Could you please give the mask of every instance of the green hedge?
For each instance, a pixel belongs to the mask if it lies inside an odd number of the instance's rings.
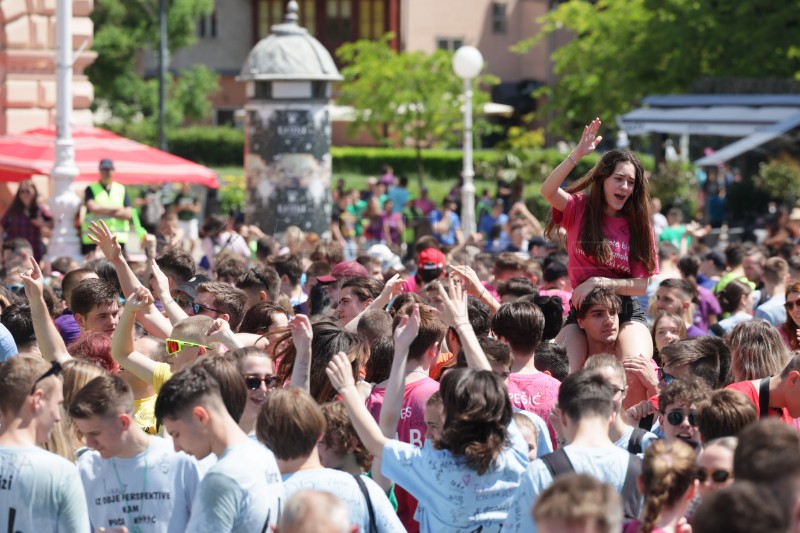
[[[168,135],[168,144],[170,152],[175,155],[209,166],[243,166],[244,148],[244,131],[236,128],[222,127],[201,127],[200,126],[171,131]]]

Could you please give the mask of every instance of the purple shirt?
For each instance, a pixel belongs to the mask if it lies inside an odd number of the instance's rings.
[[[75,319],[72,312],[68,309],[65,309],[59,317],[55,319],[55,323],[66,345],[68,345],[79,337],[80,333],[80,328]]]
[[[696,326],[692,325],[687,328],[687,337],[688,339],[705,336],[707,333]]]
[[[704,287],[698,286],[698,303],[695,309],[693,320],[695,326],[704,332],[708,330],[708,316],[713,315],[722,316],[721,308],[719,303],[712,291]]]

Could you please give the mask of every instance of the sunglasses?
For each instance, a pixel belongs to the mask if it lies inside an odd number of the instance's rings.
[[[667,373],[662,369],[658,369],[659,377],[660,381],[663,381],[665,385],[669,385],[675,381],[677,379],[672,375]]]
[[[689,425],[696,427],[696,415],[695,411],[691,411],[686,415],[680,411],[672,411],[667,414],[667,420],[671,425],[676,427],[681,425],[684,419],[688,419]]]
[[[211,308],[207,306],[198,303],[194,303],[192,304],[191,305],[192,309],[195,314],[195,315],[200,314],[203,309],[211,311],[222,314],[225,312],[223,311]]]
[[[785,302],[784,306],[786,310],[791,311],[797,306],[800,306],[800,299],[797,299],[799,300]]]
[[[263,382],[268,390],[276,389],[279,385],[281,380],[277,375],[267,375],[263,376],[253,375],[249,375],[244,377],[247,389],[252,391],[259,389],[262,382]]]
[[[704,483],[710,478],[714,482],[719,483],[723,483],[729,479],[733,474],[729,471],[720,469],[709,472],[703,469],[698,469],[696,474],[696,478],[700,483]]]
[[[35,380],[31,389],[31,396],[35,393],[37,385],[42,381],[52,376],[58,376],[62,370],[62,366],[57,361],[53,361],[50,368],[43,374]]]
[[[196,343],[195,343],[173,339],[166,339],[166,352],[168,356],[174,356],[182,350],[184,346],[197,347],[202,347],[208,349],[208,346]]]

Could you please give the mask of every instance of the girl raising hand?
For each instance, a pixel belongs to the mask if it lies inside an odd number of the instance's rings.
[[[619,316],[619,332],[616,343],[616,355],[621,359],[632,355],[652,358],[652,346],[644,314],[635,296],[645,295],[649,277],[659,273],[650,218],[650,205],[647,181],[642,164],[634,153],[627,150],[613,150],[605,153],[590,172],[564,190],[559,187],[581,158],[593,152],[603,138],[596,135],[602,122],[596,119],[585,127],[580,143],[548,177],[541,187],[542,196],[553,206],[552,219],[546,229],[546,235],[552,240],[559,238],[559,226],[565,234],[569,265],[569,274],[573,289],[570,314],[556,341],[566,345],[571,372],[581,369],[588,355],[586,337],[577,324],[575,314],[585,296],[597,286],[607,289],[622,297],[622,307]]]

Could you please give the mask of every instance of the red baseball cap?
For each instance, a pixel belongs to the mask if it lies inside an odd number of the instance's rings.
[[[444,269],[445,265],[445,255],[440,250],[433,248],[427,248],[420,253],[418,261],[418,269],[425,270]]]
[[[365,267],[356,261],[338,262],[333,269],[331,274],[317,277],[317,282],[321,284],[328,284],[336,281],[345,280],[357,277],[368,277],[369,274]]]

